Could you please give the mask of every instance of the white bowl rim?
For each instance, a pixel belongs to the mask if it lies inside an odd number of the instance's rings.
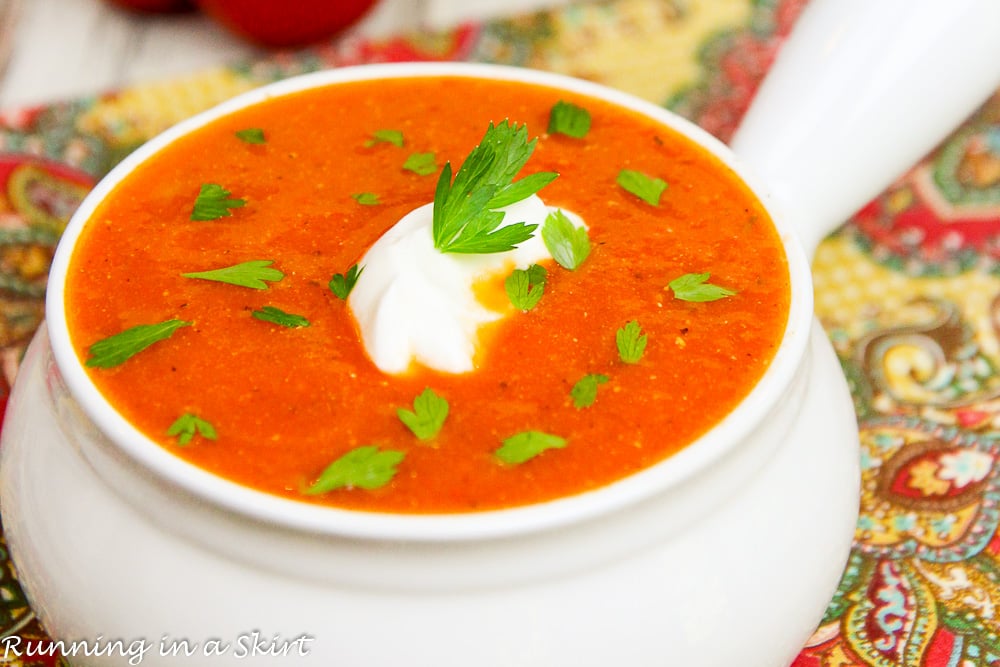
[[[784,395],[805,358],[813,316],[811,271],[803,248],[760,182],[721,141],[694,124],[650,102],[599,84],[555,73],[503,65],[453,62],[413,62],[358,65],[303,74],[271,83],[236,96],[175,125],[143,144],[105,175],[79,206],[63,234],[53,259],[46,301],[46,320],[53,355],[70,393],[103,434],[139,465],[196,496],[239,517],[323,535],[384,540],[431,541],[493,539],[533,533],[599,517],[678,487],[709,469],[758,427]],[[474,77],[507,80],[552,87],[596,97],[640,113],[697,141],[742,178],[768,209],[784,245],[791,284],[791,297],[788,321],[775,357],[755,387],[727,417],[679,452],[650,467],[601,488],[539,504],[478,512],[446,514],[393,514],[339,509],[282,498],[226,480],[183,460],[142,434],[114,409],[93,384],[71,345],[63,304],[65,281],[73,246],[97,205],[129,171],[177,138],[233,111],[276,97],[317,87],[360,80],[424,76]]]

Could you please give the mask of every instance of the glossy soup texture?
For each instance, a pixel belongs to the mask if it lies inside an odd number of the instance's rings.
[[[424,78],[338,85],[271,100],[216,121],[169,146],[125,178],[89,220],[71,260],[66,297],[71,337],[82,361],[93,343],[135,326],[177,319],[192,323],[114,367],[87,369],[96,385],[127,419],[170,452],[223,477],[282,497],[363,510],[409,513],[465,512],[529,504],[596,489],[671,456],[719,421],[747,394],[771,361],[785,326],[790,298],[787,266],[777,234],[761,205],[722,163],[670,129],[601,101],[537,86],[458,78]],[[453,376],[415,367],[402,376],[384,375],[367,357],[346,303],[327,286],[334,274],[344,274],[386,230],[411,210],[433,200],[440,167],[448,160],[456,170],[489,125],[506,120],[525,124],[538,146],[521,175],[546,170],[560,175],[539,193],[546,204],[571,209],[587,223],[592,251],[573,272],[548,261],[544,295],[534,310],[518,311],[507,301],[500,275],[479,292],[507,317],[482,332],[475,372]],[[328,465],[349,451],[366,446],[402,453],[391,478],[369,489],[352,483],[325,493],[306,494]],[[420,442],[396,415],[427,387],[448,402],[449,414],[435,438]],[[181,276],[255,260],[269,260],[285,277],[262,290]],[[495,453],[507,438],[530,431],[556,435],[566,446],[549,449],[522,463],[504,463]],[[218,220],[191,221],[192,205],[204,183],[219,184],[246,203]],[[679,300],[666,285],[683,274],[704,272],[736,295],[705,303]],[[550,110],[557,101],[570,101],[590,111],[592,129],[581,139],[547,131]],[[669,184],[657,206],[644,201],[615,183],[622,168],[643,172]],[[620,360],[615,332],[635,320],[648,343],[637,364]],[[310,326],[287,327],[252,316],[267,305],[305,317]],[[570,392],[587,375],[601,376],[592,405],[579,407]],[[401,167],[412,153],[433,153],[436,170],[423,176]],[[186,413],[210,425],[209,431],[192,428],[168,430]],[[248,143],[234,133],[250,128],[263,130],[265,143]],[[401,132],[404,144],[370,139],[386,128]],[[378,203],[359,202],[359,193],[373,193]]]

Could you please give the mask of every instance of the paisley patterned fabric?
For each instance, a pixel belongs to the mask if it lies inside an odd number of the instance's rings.
[[[926,159],[824,242],[814,261],[818,315],[835,344],[852,387],[861,430],[862,502],[852,559],[822,625],[795,665],[1000,665],[1000,537],[997,532],[1000,515],[1000,380],[997,369],[1000,334],[1000,141],[1000,96],[994,96],[976,115]]]
[[[861,432],[862,496],[854,549],[823,622],[793,664],[797,667],[901,666],[958,667],[1000,664],[1000,264],[1000,91],[951,137],[821,244],[814,261],[817,315],[834,343],[853,392]],[[806,0],[608,0],[573,4],[556,10],[379,41],[348,38],[306,51],[293,52],[41,108],[0,111],[0,393],[5,394],[15,374],[19,355],[41,318],[46,269],[62,226],[89,186],[134,147],[170,124],[243,90],[301,72],[356,63],[413,60],[461,60],[503,63],[563,72],[627,90],[677,111],[727,140]],[[0,636],[43,637],[0,541]],[[45,657],[12,665],[52,665],[58,659]]]

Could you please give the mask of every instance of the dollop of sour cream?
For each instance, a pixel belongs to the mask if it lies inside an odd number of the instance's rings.
[[[358,263],[364,271],[348,297],[348,304],[356,321],[367,353],[379,369],[388,374],[405,373],[414,362],[442,372],[459,374],[474,370],[479,327],[502,318],[503,313],[487,308],[475,297],[474,284],[496,274],[507,275],[515,269],[527,269],[530,265],[552,258],[540,234],[545,219],[553,211],[536,194],[502,209],[505,214],[501,226],[522,222],[539,225],[533,236],[512,250],[500,253],[480,254],[443,253],[434,247],[432,232],[433,204],[424,205],[407,214],[377,240]],[[579,217],[563,209],[564,213],[577,225],[583,224]]]

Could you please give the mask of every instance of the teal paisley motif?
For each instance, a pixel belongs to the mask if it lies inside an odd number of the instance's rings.
[[[971,207],[1000,205],[1000,123],[967,127],[953,136],[940,150],[939,157],[934,161],[933,178],[938,190],[952,205]]]
[[[907,417],[886,417],[867,420],[861,426],[862,474],[862,501],[855,546],[860,553],[880,559],[916,558],[933,562],[958,562],[981,552],[991,539],[1000,522],[1000,478],[994,470],[1000,458],[1000,438],[966,433],[956,428]]]
[[[944,142],[935,153],[884,192],[852,218],[847,228],[853,239],[871,258],[888,267],[916,276],[930,277],[952,275],[974,270],[984,270],[994,274],[1000,273],[1000,236],[995,229],[1000,214],[1000,92],[976,113],[976,115]]]
[[[897,667],[901,665],[916,665],[930,639],[936,624],[932,598],[928,591],[905,563],[897,561],[882,561],[874,568],[866,596],[848,612],[847,624],[851,628],[852,648],[866,659],[867,664],[879,667]]]
[[[957,305],[940,299],[918,298],[910,302],[908,309],[929,311],[929,315],[916,323],[873,332],[856,343],[853,362],[870,384],[865,393],[874,401],[881,401],[874,411],[885,413],[909,412],[924,407],[955,409],[1000,397],[1000,383],[995,362],[984,352],[972,326],[962,320]],[[1000,301],[995,301],[992,310],[995,315],[1000,308]]]

